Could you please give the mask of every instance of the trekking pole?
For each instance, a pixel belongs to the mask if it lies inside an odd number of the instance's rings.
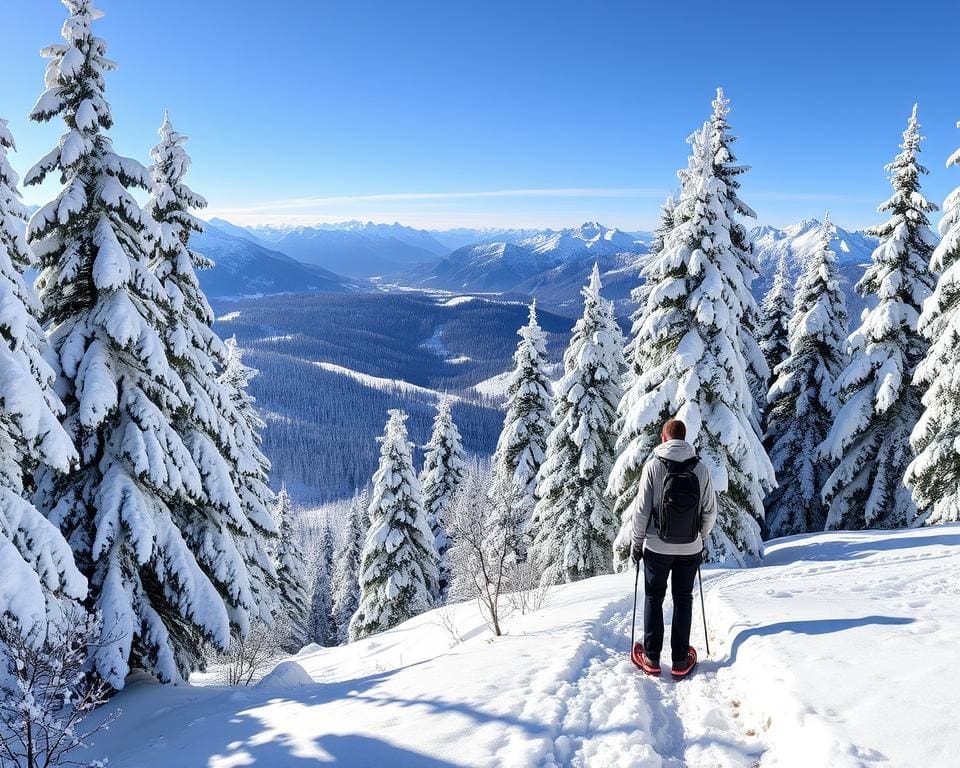
[[[701,605],[701,610],[703,621],[707,655],[710,655],[709,641],[705,611],[705,606],[700,566],[698,563],[698,580],[700,589]]]
[[[632,656],[635,643],[635,630],[638,594],[638,588],[640,565],[639,560],[636,564],[635,587],[634,591],[633,612],[631,626],[631,632],[630,653]]]

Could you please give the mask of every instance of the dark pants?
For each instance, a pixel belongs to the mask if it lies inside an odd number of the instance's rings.
[[[653,660],[659,660],[662,649],[664,632],[663,605],[669,575],[674,607],[671,634],[672,662],[684,662],[688,652],[692,618],[693,587],[701,559],[701,554],[689,556],[663,555],[646,549],[643,555],[645,587],[644,618],[644,653]]]

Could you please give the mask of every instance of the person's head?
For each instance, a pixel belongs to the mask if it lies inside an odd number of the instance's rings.
[[[662,442],[666,442],[670,440],[685,440],[686,436],[686,429],[685,425],[682,421],[675,419],[670,419],[663,425],[661,434]]]

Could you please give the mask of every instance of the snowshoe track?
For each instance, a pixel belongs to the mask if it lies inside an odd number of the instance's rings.
[[[584,639],[565,679],[541,693],[550,699],[552,744],[545,743],[540,765],[552,768],[632,768],[656,766],[663,768],[749,768],[756,765],[765,748],[758,737],[745,735],[737,722],[735,698],[718,678],[719,662],[703,658],[690,678],[675,682],[666,671],[662,679],[644,676],[631,664],[628,654],[632,600],[631,596],[609,603],[594,622],[584,628]]]

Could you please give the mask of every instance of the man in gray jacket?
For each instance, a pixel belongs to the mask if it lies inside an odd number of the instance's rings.
[[[686,441],[686,427],[680,420],[670,420],[664,424],[661,435],[662,443],[655,448],[654,455],[643,468],[633,513],[634,528],[631,555],[636,567],[643,560],[645,589],[642,666],[646,672],[659,674],[664,631],[663,604],[669,575],[674,607],[671,638],[672,674],[683,677],[693,667],[696,657],[689,645],[692,616],[693,590],[698,567],[702,561],[705,543],[717,519],[717,502],[709,470],[698,458],[692,445]]]

